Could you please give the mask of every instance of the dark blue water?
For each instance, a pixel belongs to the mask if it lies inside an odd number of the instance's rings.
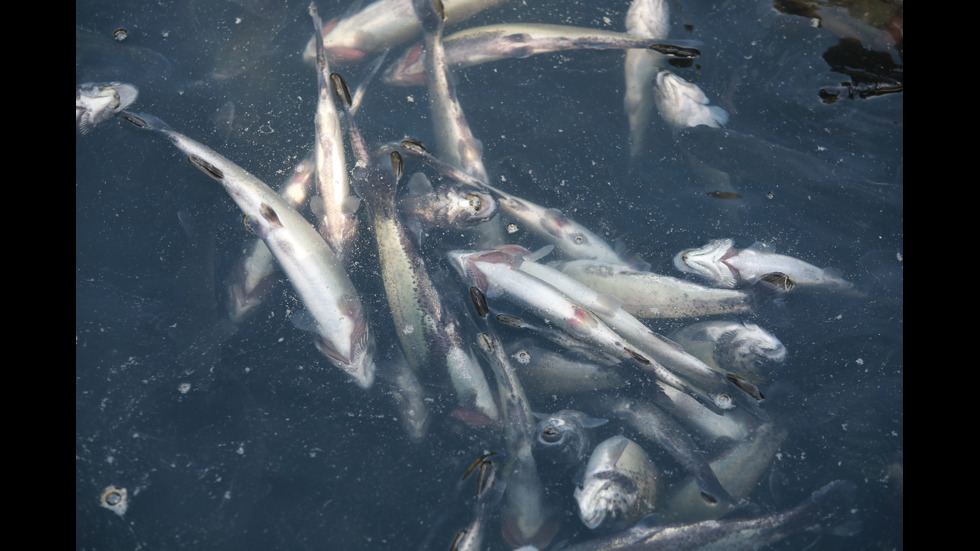
[[[764,409],[789,427],[790,435],[752,499],[765,511],[792,506],[832,479],[855,481],[863,528],[851,537],[799,535],[777,549],[901,549],[903,519],[903,95],[823,102],[817,92],[852,78],[831,69],[823,55],[845,36],[858,36],[867,46],[880,35],[841,11],[824,10],[822,28],[807,16],[783,14],[766,1],[672,3],[672,37],[702,40],[702,56],[694,66],[672,68],[732,114],[725,131],[693,130],[675,136],[657,116],[651,121],[645,155],[631,166],[627,154],[621,52],[571,52],[473,67],[457,74],[459,94],[475,134],[483,140],[486,169],[503,189],[563,211],[651,264],[653,270],[677,276],[670,260],[677,251],[729,236],[742,248],[758,240],[818,265],[837,268],[865,294],[792,293],[782,310],[753,319],[777,335],[791,352],[786,364],[765,386]],[[456,405],[438,380],[429,382],[435,421],[423,445],[408,443],[391,402],[376,388],[366,393],[342,378],[287,318],[301,306],[286,281],[277,281],[257,315],[235,328],[225,321],[226,279],[250,237],[229,197],[162,139],[115,119],[76,139],[76,549],[446,549],[471,516],[471,488],[456,488],[463,470],[485,450],[503,451],[497,430],[464,425],[448,415]],[[314,70],[299,55],[313,31],[305,2],[127,2],[82,0],[76,3],[76,82],[124,80],[141,90],[134,110],[155,114],[178,130],[214,148],[271,184],[280,182],[312,144],[316,86]],[[412,137],[433,141],[425,89],[391,88],[375,81],[369,89],[358,122],[370,142]],[[597,7],[541,0],[507,4],[476,18],[473,24],[522,20],[621,29],[627,1]],[[357,249],[351,274],[368,304],[384,356],[391,342],[369,239]],[[102,490],[111,484],[128,490],[130,507],[122,517],[99,505]],[[453,236],[436,234],[424,244],[435,271],[447,247],[465,245]],[[570,506],[556,541],[588,537]],[[576,404],[572,397],[531,395],[535,410],[552,411]],[[324,20],[343,14],[348,3],[319,2]],[[573,505],[570,484],[548,488],[558,503]],[[365,66],[336,67],[353,85],[364,78]],[[502,548],[497,521],[491,520],[486,547]],[[675,480],[681,475],[668,456],[649,450]],[[705,195],[724,186],[742,197],[728,200]],[[655,329],[668,334],[684,322],[656,322]],[[125,42],[111,39],[119,27],[129,32]],[[604,436],[623,430],[610,422]]]

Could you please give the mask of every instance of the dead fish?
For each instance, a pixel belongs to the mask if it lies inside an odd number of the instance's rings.
[[[127,108],[137,99],[138,91],[135,86],[120,82],[110,82],[106,83],[87,83],[78,86],[76,90],[76,129],[84,135],[91,131],[94,127],[106,121]]]
[[[719,128],[727,124],[730,116],[722,107],[709,105],[710,101],[705,93],[697,85],[687,81],[673,73],[662,69],[656,76],[655,101],[661,117],[674,129],[680,129],[702,125]]]
[[[750,285],[770,274],[777,273],[785,274],[798,286],[836,290],[847,290],[852,288],[853,284],[845,280],[834,270],[820,268],[797,258],[775,253],[768,245],[758,242],[745,249],[735,249],[733,239],[718,239],[698,248],[684,250],[674,256],[674,264],[677,269],[700,276],[721,287],[732,288]]]
[[[616,530],[631,526],[645,516],[656,510],[661,489],[661,481],[659,472],[643,448],[633,441],[621,435],[607,439],[596,446],[590,457],[581,481],[574,491],[580,519],[590,529]]]
[[[651,49],[657,52],[685,58],[697,57],[699,53],[693,42],[669,41],[621,32],[567,25],[516,22],[468,28],[443,38],[447,65],[451,70],[509,58],[524,58],[538,54],[580,49],[606,50],[615,49]],[[424,85],[426,80],[424,65],[425,53],[420,44],[410,48],[386,70],[384,77],[385,83],[402,86]]]

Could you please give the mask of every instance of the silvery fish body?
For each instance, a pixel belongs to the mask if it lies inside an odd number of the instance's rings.
[[[630,158],[636,158],[643,149],[643,140],[649,125],[654,106],[654,94],[651,84],[663,60],[663,55],[653,50],[632,50],[627,50],[625,64],[625,84],[624,109],[628,118]],[[669,10],[667,0],[633,0],[627,13],[625,25],[627,33],[659,39],[667,37],[669,30]]]
[[[856,486],[851,482],[839,480],[825,485],[796,507],[787,510],[752,518],[737,518],[696,522],[689,524],[673,524],[665,525],[643,522],[636,526],[616,534],[565,547],[562,551],[614,551],[637,550],[662,551],[746,551],[764,549],[790,536],[805,532],[836,532],[845,530],[858,522],[853,507],[856,500]]]
[[[377,0],[365,6],[355,14],[331,22],[324,28],[323,41],[331,62],[342,63],[356,62],[371,54],[379,53],[407,42],[419,36],[422,31],[421,25],[413,10],[412,0]],[[444,0],[446,15],[446,24],[451,25],[504,2],[506,0]],[[315,44],[312,38],[304,51],[304,59],[311,60],[315,58]]]
[[[351,144],[357,161],[351,179],[356,192],[365,201],[366,211],[374,230],[382,279],[396,332],[409,365],[419,373],[435,370],[437,374],[448,374],[461,407],[478,413],[495,422],[498,418],[498,409],[480,364],[464,337],[459,319],[451,309],[446,308],[411,234],[399,216],[396,205],[396,189],[404,168],[399,153],[388,148],[381,148],[378,158],[372,158],[354,121],[350,108],[350,99],[341,76],[334,74],[337,95],[344,95],[344,104]]]
[[[782,443],[788,435],[787,431],[773,423],[767,422],[752,429],[745,437],[719,456],[710,461],[710,465],[718,480],[732,496],[738,500],[748,499],[759,485],[760,481],[768,470]],[[734,507],[733,503],[708,504],[701,497],[701,491],[696,481],[692,480],[675,489],[664,503],[663,514],[666,519],[672,522],[691,522],[720,518]]]
[[[535,414],[539,421],[535,429],[535,436],[533,448],[537,458],[548,458],[557,463],[569,466],[576,466],[587,457],[591,450],[591,430],[608,422],[606,419],[595,418],[577,410],[564,409],[550,415],[540,414]]]
[[[732,504],[737,502],[722,485],[717,478],[700,449],[688,432],[670,415],[659,406],[651,402],[623,397],[613,397],[603,401],[611,413],[624,420],[626,424],[650,441],[664,449],[670,455],[694,478],[704,501],[709,504],[727,503]]]
[[[755,324],[748,322],[716,320],[697,323],[678,330],[670,337],[688,351],[700,358],[708,365],[722,372],[734,372],[757,385],[765,381],[774,367],[783,363],[787,355],[787,350],[780,340],[769,332]]]
[[[553,286],[571,299],[592,311],[611,329],[623,338],[625,343],[649,359],[659,363],[676,376],[660,371],[656,377],[680,390],[692,391],[722,409],[729,409],[739,403],[755,411],[758,407],[756,402],[760,397],[758,390],[748,385],[738,386],[724,374],[717,372],[673,342],[652,331],[642,322],[625,311],[614,297],[600,293],[557,269],[528,259],[516,246],[499,249],[515,255],[509,263],[520,270]]]
[[[598,318],[592,311],[569,299],[553,286],[518,269],[512,264],[513,254],[499,250],[483,251],[457,251],[448,252],[450,263],[469,284],[477,288],[489,299],[495,301],[505,301],[518,305],[537,318],[546,320],[554,330],[595,348],[604,353],[624,360],[631,359],[644,360],[638,353],[630,349],[617,334]]]
[[[737,408],[720,412],[710,409],[689,395],[665,384],[657,382],[658,387],[673,404],[672,413],[686,426],[694,430],[705,440],[709,442],[719,441],[730,442],[738,442],[745,438],[758,423],[758,419],[746,412],[744,408]]]
[[[414,173],[410,179],[409,186],[409,193],[400,198],[398,202],[399,210],[406,221],[418,222],[421,226],[429,228],[454,229],[471,228],[488,220],[497,213],[497,202],[491,195],[480,190],[466,186],[446,184],[434,189],[426,176],[422,173]]]
[[[729,115],[722,107],[709,105],[710,101],[701,88],[666,70],[662,70],[656,75],[655,101],[662,118],[674,129],[678,129],[703,125],[716,128],[720,128],[728,122]]]
[[[501,523],[504,538],[511,546],[534,545],[543,549],[549,544],[558,530],[558,517],[555,510],[547,502],[532,449],[535,427],[534,416],[520,380],[493,325],[490,321],[487,325],[488,332],[479,335],[478,340],[481,348],[487,356],[497,382],[503,418],[503,434],[508,456],[503,475],[507,487]]]
[[[406,142],[402,142],[402,150],[418,158],[447,177],[459,182],[490,192],[496,199],[501,213],[518,221],[520,225],[547,241],[569,259],[592,259],[613,263],[622,263],[620,257],[606,241],[581,224],[563,214],[560,210],[542,206],[503,191],[433,156],[424,150],[415,146],[406,147]],[[491,245],[496,246],[504,242],[502,238]]]
[[[443,39],[447,64],[451,70],[504,59],[529,57],[537,54],[580,49],[606,50],[611,49],[649,49],[666,42],[639,35],[601,29],[552,24],[516,22],[468,28],[454,33]],[[426,84],[426,77],[424,67],[425,54],[421,46],[416,45],[405,52],[385,71],[384,79],[387,84],[406,86]],[[692,55],[697,50],[687,49]]]
[[[124,110],[135,101],[139,93],[135,86],[119,82],[110,82],[108,83],[87,83],[78,86],[76,90],[76,127],[81,134],[86,134],[98,125]]]
[[[237,323],[262,302],[262,295],[269,285],[269,280],[276,268],[276,259],[260,237],[252,241],[247,253],[238,261],[229,281],[229,316],[232,321]],[[306,200],[314,175],[314,165],[311,153],[296,165],[293,172],[282,184],[279,193],[293,208],[299,208]]]
[[[276,192],[257,178],[229,160],[203,145],[175,131],[154,116],[126,114],[126,118],[134,124],[163,134],[179,149],[187,154],[192,163],[221,184],[243,212],[248,226],[264,241],[279,263],[313,320],[317,346],[327,358],[363,388],[370,388],[374,381],[375,370],[374,355],[375,347],[358,293],[340,261],[313,226]]]
[[[832,270],[822,269],[796,258],[772,252],[770,247],[758,242],[746,249],[735,249],[733,239],[717,239],[699,248],[683,250],[674,257],[674,265],[681,271],[698,275],[721,287],[732,288],[753,284],[766,274],[777,273],[786,274],[796,286],[841,290],[851,289],[853,284],[841,278]]]
[[[517,365],[522,382],[528,390],[536,394],[570,394],[622,388],[628,384],[629,380],[613,368],[618,362],[608,360],[592,355],[574,354],[569,352],[559,353],[533,344],[528,341],[522,341],[509,349],[517,351],[511,356],[520,358]]]
[[[725,314],[737,314],[750,312],[754,305],[753,296],[746,291],[733,289],[721,289],[697,284],[689,281],[634,268],[618,263],[601,262],[594,260],[574,260],[554,264],[554,267],[601,293],[609,294],[619,299],[624,310],[638,318],[689,318]]]
[[[575,488],[574,495],[577,502],[580,519],[590,529],[622,529],[632,525],[657,508],[661,484],[659,472],[643,448],[631,440],[621,435],[607,439],[596,446],[587,463],[581,483]]]
[[[317,194],[311,202],[320,233],[342,261],[356,238],[357,221],[355,215],[358,203],[351,190],[339,114],[335,104],[329,79],[330,71],[327,54],[322,38],[322,23],[315,6],[311,3],[310,12],[314,22],[318,95],[315,117],[315,140],[314,155]]]

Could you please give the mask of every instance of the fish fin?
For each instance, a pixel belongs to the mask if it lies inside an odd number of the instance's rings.
[[[289,320],[293,326],[305,332],[311,332],[316,333],[318,330],[317,324],[314,318],[306,310],[300,310],[293,313]]]
[[[728,112],[719,106],[709,106],[708,109],[710,114],[710,118],[714,120],[719,127],[724,125],[728,123],[730,117]]]
[[[542,247],[533,252],[530,252],[524,256],[527,259],[536,262],[551,253],[555,249],[554,245],[549,244]]]
[[[601,418],[597,418],[586,415],[581,420],[582,426],[589,429],[598,427],[604,425],[610,421],[607,419]]]
[[[767,254],[772,254],[776,253],[775,247],[766,243],[760,241],[756,241],[750,246],[744,249]]]
[[[434,192],[434,188],[428,177],[423,172],[416,172],[410,177],[406,187],[410,195],[425,195]]]
[[[351,195],[346,198],[342,201],[341,207],[344,213],[350,215],[354,215],[360,207],[361,202],[361,198],[353,195]]]

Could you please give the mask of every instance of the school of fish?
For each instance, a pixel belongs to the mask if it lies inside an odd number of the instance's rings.
[[[559,494],[574,497],[575,515],[594,536],[568,544],[564,549],[756,549],[797,533],[833,530],[852,521],[853,484],[833,481],[796,507],[783,512],[728,518],[725,514],[748,503],[787,432],[766,414],[764,388],[787,358],[787,349],[772,332],[744,319],[757,310],[799,292],[851,292],[853,285],[836,272],[755,244],[741,250],[727,237],[675,253],[676,274],[657,274],[556,205],[537,205],[492,180],[484,161],[479,127],[468,121],[451,72],[460,67],[569,49],[625,49],[624,133],[631,157],[642,151],[648,118],[658,111],[670,128],[726,125],[730,116],[697,86],[664,69],[664,58],[696,58],[699,44],[668,38],[668,4],[659,0],[634,0],[621,33],[557,24],[500,24],[466,29],[444,37],[444,27],[501,3],[469,0],[379,0],[325,26],[314,3],[310,7],[310,77],[318,82],[315,141],[277,190],[228,158],[134,106],[136,87],[119,82],[79,85],[76,94],[76,128],[86,134],[118,114],[134,127],[164,138],[226,191],[254,235],[228,289],[228,318],[246,324],[270,278],[285,277],[306,310],[297,320],[329,365],[339,369],[355,394],[382,387],[412,443],[425,443],[430,423],[428,388],[444,384],[453,391],[456,416],[496,428],[498,439],[485,443],[498,451],[479,458],[465,475],[478,477],[472,522],[437,549],[485,549],[488,530],[499,530],[510,548],[545,549],[564,539]],[[423,143],[401,135],[379,136],[358,126],[356,96],[390,85],[426,87],[435,143]],[[367,316],[357,286],[348,275],[350,252],[357,243],[370,243],[387,300],[386,318]],[[403,55],[388,63],[381,79],[352,94],[344,70],[383,51],[407,47]],[[443,230],[465,236],[457,249],[436,252],[426,247],[425,232]],[[534,403],[541,394],[578,397],[576,410]],[[689,326],[667,337],[656,332],[658,319],[691,319]],[[543,246],[531,251],[510,235],[517,229]],[[382,361],[378,351],[392,345],[402,352],[395,361]],[[674,462],[656,465],[649,450],[663,450]],[[434,258],[455,270],[453,275],[433,269]],[[381,327],[391,326],[396,336],[388,343]],[[621,434],[597,440],[615,426]]]

